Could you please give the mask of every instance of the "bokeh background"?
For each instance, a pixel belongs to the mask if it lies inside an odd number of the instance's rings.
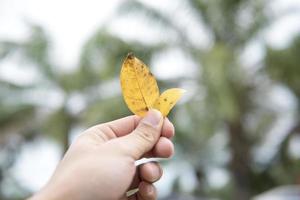
[[[119,74],[122,61],[130,51],[148,64],[158,80],[161,90],[171,87],[181,87],[188,91],[169,116],[176,126],[176,154],[172,159],[162,160],[165,175],[157,184],[161,200],[198,200],[202,199],[227,200],[300,200],[300,12],[300,0],[153,0],[149,1],[119,0],[102,1],[92,0],[63,1],[15,0],[0,0],[0,199],[7,200],[23,199],[41,188],[48,179],[68,146],[80,132],[90,126],[125,116],[130,114],[121,96]]]

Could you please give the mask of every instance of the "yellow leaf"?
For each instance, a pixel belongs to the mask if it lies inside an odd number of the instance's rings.
[[[123,96],[128,107],[132,112],[140,116],[144,116],[147,112],[152,107],[159,96],[159,89],[156,80],[146,65],[132,54],[128,54],[128,55],[123,63],[120,77]]]
[[[146,114],[149,109],[154,108],[158,109],[165,117],[183,94],[184,90],[177,88],[172,89],[165,91],[159,98],[159,89],[155,78],[146,65],[142,61],[137,58],[130,52],[122,64],[121,75],[120,73],[121,86],[124,99],[128,107],[131,111],[137,115],[142,116]],[[164,100],[167,99],[167,101]]]
[[[184,89],[176,88],[171,88],[173,89],[169,89],[162,93],[155,103],[154,106],[155,109],[159,110],[162,114],[163,116],[167,116],[170,111],[181,97],[185,91]]]

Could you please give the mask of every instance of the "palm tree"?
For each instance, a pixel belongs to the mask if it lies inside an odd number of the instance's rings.
[[[300,52],[300,36],[298,35],[289,46],[284,49],[273,49],[270,47],[268,47],[265,61],[265,69],[270,76],[275,84],[280,84],[292,93],[296,101],[296,105],[294,113],[295,117],[295,120],[292,126],[287,131],[284,138],[281,142],[278,148],[278,152],[275,157],[271,167],[275,168],[281,166],[282,171],[289,169],[289,173],[285,176],[284,181],[287,183],[299,183],[300,178],[299,167],[300,164],[299,159],[293,158],[289,153],[289,145],[294,138],[300,133],[300,122],[299,118],[300,114],[300,85],[299,78],[300,70],[298,64],[300,60],[298,56]]]
[[[269,107],[266,102],[257,99],[267,98],[266,93],[273,85],[269,83],[268,74],[259,70],[247,70],[247,66],[241,59],[242,54],[253,40],[258,37],[262,30],[281,16],[270,16],[265,12],[269,2],[264,0],[252,1],[241,0],[225,1],[213,1],[191,0],[180,3],[172,10],[160,10],[151,5],[132,0],[124,2],[120,8],[121,17],[134,14],[145,18],[146,23],[151,24],[151,28],[159,27],[174,36],[175,40],[169,40],[162,52],[174,48],[180,49],[189,60],[197,66],[198,74],[188,80],[183,77],[176,82],[182,85],[193,82],[193,95],[188,102],[174,113],[173,117],[177,126],[177,142],[182,148],[182,153],[193,165],[200,184],[194,194],[208,195],[215,192],[205,184],[205,172],[213,166],[228,168],[233,180],[226,187],[227,192],[232,193],[227,199],[249,199],[254,195],[281,183],[277,181],[278,177],[267,167],[263,170],[257,170],[258,165],[255,161],[255,157],[252,153],[263,140],[263,135],[275,125],[274,120],[278,117],[279,113]],[[228,160],[215,157],[212,150],[216,146],[210,147],[207,142],[221,133],[227,141],[223,150],[229,153]],[[191,37],[191,31],[203,28],[205,30],[202,34],[208,33],[209,45],[202,45],[196,40],[201,40],[200,35]],[[181,19],[182,12],[192,20],[188,22]],[[216,195],[225,195],[221,191],[215,191]]]

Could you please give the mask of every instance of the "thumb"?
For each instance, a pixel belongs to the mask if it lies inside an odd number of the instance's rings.
[[[161,113],[157,110],[151,109],[147,114],[139,123],[135,130],[129,134],[123,137],[119,138],[120,146],[125,147],[123,150],[130,156],[136,160],[140,159],[144,154],[152,149],[158,140],[161,134],[161,131],[163,122],[163,118]]]

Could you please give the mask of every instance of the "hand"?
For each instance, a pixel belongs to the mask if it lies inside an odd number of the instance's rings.
[[[94,126],[83,133],[77,139],[70,147],[48,183],[39,193],[32,197],[32,200],[58,200],[62,199],[66,200],[70,199],[75,200],[153,200],[157,198],[156,190],[153,183],[162,177],[162,170],[158,163],[154,162],[147,163],[136,167],[134,162],[143,157],[170,157],[173,153],[174,149],[173,144],[170,139],[174,134],[174,128],[171,122],[167,118],[163,118],[158,110],[150,110],[143,119],[137,116],[130,116],[114,121]],[[135,195],[126,198],[126,192],[134,188],[140,189]]]

